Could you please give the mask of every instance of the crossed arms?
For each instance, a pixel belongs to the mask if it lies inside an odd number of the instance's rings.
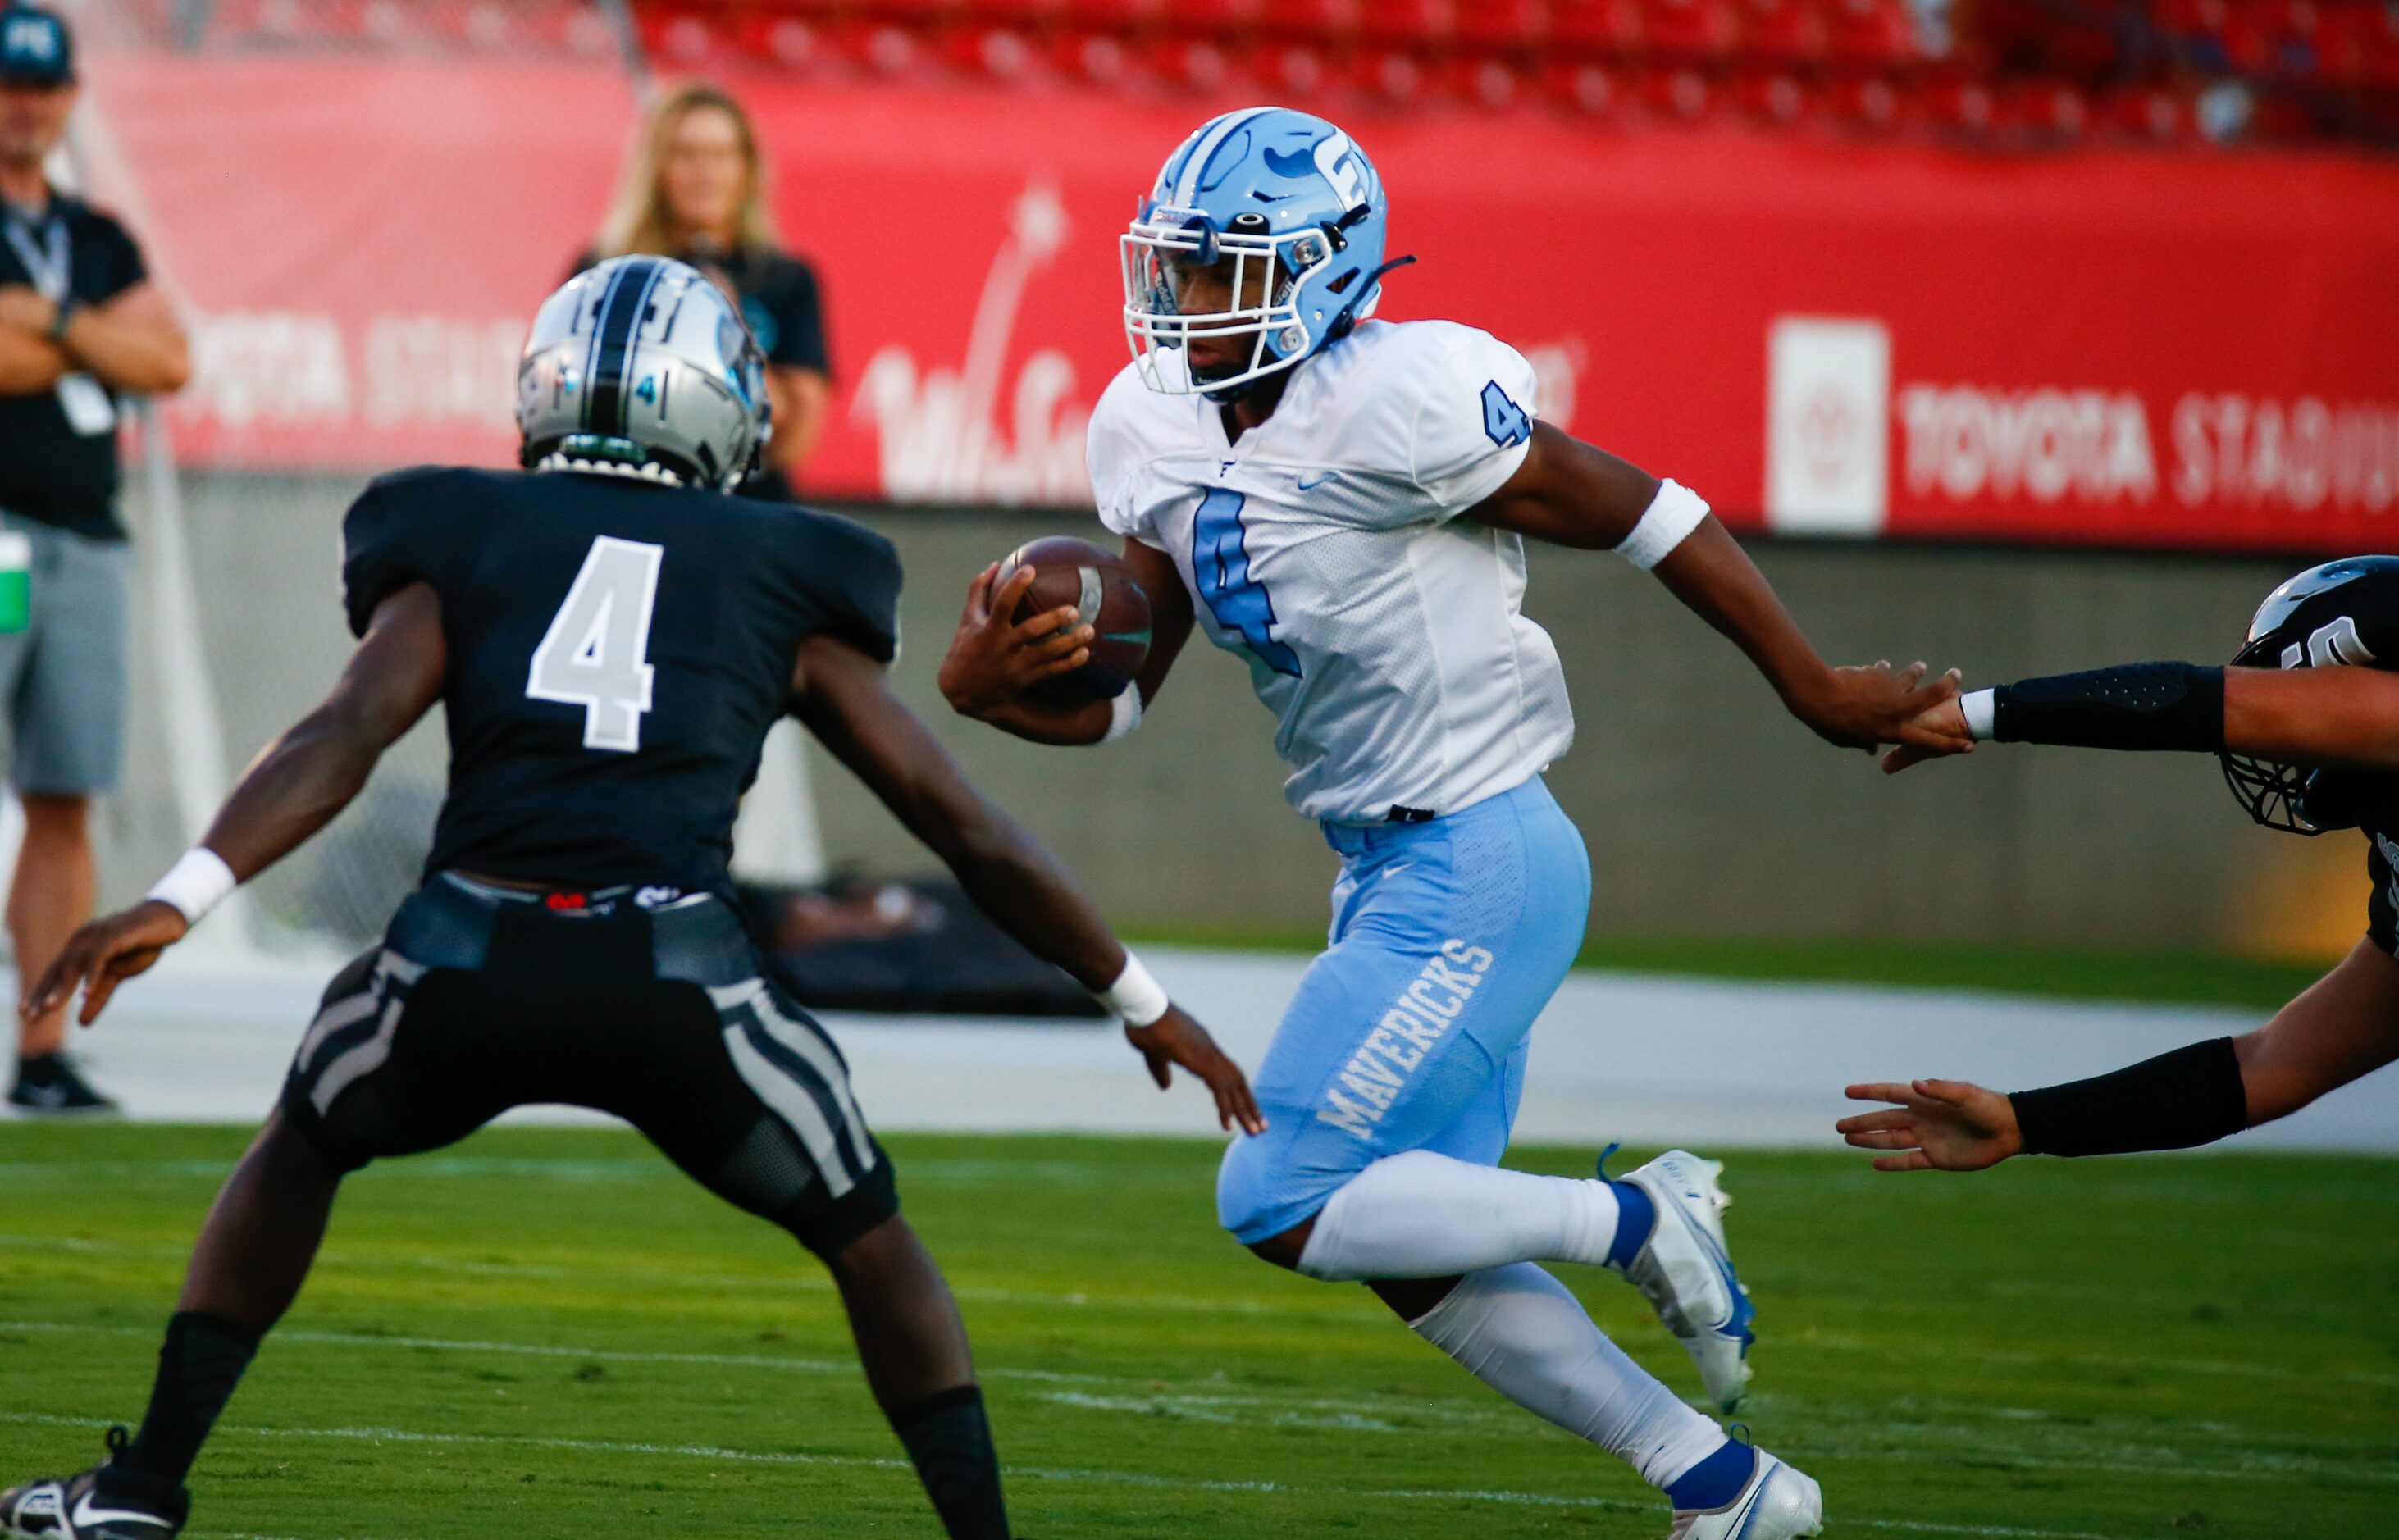
[[[30,395],[51,389],[64,374],[88,372],[116,390],[140,394],[164,394],[182,389],[191,375],[185,335],[160,289],[144,281],[101,304],[75,307],[62,334],[55,340],[49,335],[58,312],[54,304],[26,285],[0,286],[0,395]]]

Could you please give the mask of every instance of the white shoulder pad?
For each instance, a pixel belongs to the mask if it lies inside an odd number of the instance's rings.
[[[1528,453],[1536,399],[1536,375],[1519,351],[1482,331],[1448,322],[1416,323],[1428,333],[1417,357],[1410,359],[1403,376],[1416,398],[1410,437],[1410,473],[1443,519],[1479,504],[1498,491],[1516,471]]]
[[[1132,471],[1153,455],[1152,447],[1145,443],[1145,422],[1155,414],[1159,398],[1143,383],[1136,368],[1129,362],[1116,376],[1094,407],[1087,427],[1086,462],[1094,501],[1101,522],[1117,534],[1156,542],[1155,530],[1145,527],[1132,495]]]

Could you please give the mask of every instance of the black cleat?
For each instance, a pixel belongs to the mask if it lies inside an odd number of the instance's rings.
[[[182,1486],[130,1470],[116,1463],[127,1444],[126,1429],[117,1425],[106,1435],[111,1460],[71,1478],[38,1480],[0,1493],[0,1535],[11,1540],[174,1540],[188,1518],[189,1496]]]
[[[21,1060],[7,1102],[22,1115],[44,1116],[107,1115],[120,1111],[117,1103],[93,1087],[82,1075],[70,1057],[61,1050]]]

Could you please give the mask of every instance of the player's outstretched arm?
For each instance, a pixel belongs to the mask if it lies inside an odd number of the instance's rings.
[[[81,986],[85,996],[77,1019],[88,1026],[100,1015],[117,984],[148,969],[227,888],[262,871],[312,836],[355,798],[385,750],[416,723],[440,696],[448,663],[439,601],[431,588],[416,583],[382,601],[343,675],[322,703],[267,747],[246,770],[197,847],[143,902],[80,927],[24,998],[20,1008],[30,1017],[48,1012]],[[200,865],[214,872],[213,892],[197,903],[182,895],[183,874]]]
[[[1152,642],[1125,709],[1108,701],[1070,708],[1049,704],[1025,693],[1043,680],[1078,669],[1087,660],[1092,628],[1076,625],[1077,610],[1064,606],[1019,623],[1010,618],[1037,574],[1025,567],[995,590],[997,565],[990,566],[970,584],[966,606],[940,671],[939,683],[953,709],[1032,741],[1061,746],[1090,746],[1120,736],[1139,721],[1140,710],[1154,701],[1195,623],[1188,594],[1169,557],[1137,539],[1126,538],[1123,557],[1152,602]]]
[[[2146,662],[2011,683],[1937,705],[1929,715],[1940,732],[1965,732],[1971,740],[2021,741],[2134,750],[2229,751],[2283,763],[2384,772],[2399,769],[2399,673],[2360,667],[2321,667],[2287,669],[2203,666],[2175,662]],[[1885,755],[1885,772],[1894,773],[1942,753],[1908,746]]]
[[[1535,422],[1525,460],[1502,488],[1466,515],[1477,521],[1571,548],[1617,550],[1658,576],[1680,601],[1743,651],[1799,720],[1837,747],[1870,749],[1888,741],[1953,749],[1958,741],[1927,721],[1927,712],[1957,692],[1954,673],[1926,682],[1921,662],[1895,672],[1887,662],[1868,668],[1832,668],[1823,661],[1740,545],[1694,495],[1546,424]]]
[[[1049,851],[974,788],[944,747],[890,690],[886,668],[843,642],[820,635],[803,644],[793,686],[798,718],[922,841],[942,859],[978,907],[1036,954],[1064,969],[1092,993],[1113,999],[1125,993],[1132,957]],[[1166,1003],[1163,1013],[1144,1026],[1125,1028],[1161,1089],[1171,1083],[1171,1065],[1180,1064],[1209,1086],[1224,1126],[1258,1133],[1266,1127],[1243,1073],[1189,1015]]]
[[[2090,1079],[2006,1096],[1966,1082],[1938,1080],[1851,1085],[1845,1093],[1852,1100],[1896,1104],[1841,1119],[1836,1128],[1851,1146],[1878,1152],[1874,1166],[1891,1171],[1981,1169],[2018,1154],[2095,1155],[2192,1147],[2284,1116],[2399,1058],[2399,963],[2369,940],[2362,940],[2347,958],[2255,1033],[2197,1044]]]

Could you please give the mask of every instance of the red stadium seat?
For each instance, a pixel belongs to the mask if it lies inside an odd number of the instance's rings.
[[[2230,0],[2155,0],[2151,12],[2152,25],[2173,37],[2184,39],[2219,36],[2232,19]]]
[[[2089,100],[2080,88],[2067,79],[2047,78],[2024,81],[2016,89],[2014,122],[2026,132],[2045,142],[2080,141],[2090,131],[2092,113]]]
[[[1145,51],[1150,73],[1159,81],[1175,88],[1206,95],[1214,95],[1231,89],[1240,78],[1234,55],[1211,38],[1169,38]]]
[[[938,34],[887,22],[854,25],[841,29],[834,34],[847,60],[873,76],[897,83],[918,82],[938,76],[941,73],[936,47]]]
[[[721,58],[728,41],[708,17],[694,11],[646,11],[637,19],[643,44],[650,58],[673,70],[689,70],[709,67]]]
[[[1269,38],[1299,41],[1325,47],[1339,47],[1359,37],[1362,25],[1361,0],[1275,0],[1264,7],[1259,19],[1259,31]]]
[[[1453,0],[1362,0],[1361,25],[1362,37],[1370,46],[1425,53],[1446,49],[1457,39],[1458,5]]]
[[[755,14],[742,17],[736,26],[736,38],[742,51],[779,69],[806,70],[826,63],[832,45],[823,29],[795,15]]]
[[[1255,26],[1263,8],[1262,0],[1175,0],[1165,11],[1160,23],[1176,35],[1207,40],[1222,47]]]
[[[1879,136],[1897,135],[1916,124],[1924,115],[1924,104],[1913,91],[1882,74],[1845,75],[1837,81],[1829,93],[1828,105],[1833,115],[1845,127],[1859,132]]]
[[[1663,61],[1688,65],[1712,65],[1731,58],[1740,44],[1740,17],[1728,0],[1647,0],[1644,7],[1644,27],[1650,49]]]
[[[1080,30],[1126,34],[1145,30],[1157,24],[1167,12],[1166,0],[1064,0],[1064,22]]]
[[[1987,138],[2004,130],[2013,118],[2007,102],[1984,80],[1969,76],[1949,76],[1936,81],[1924,92],[1928,116],[1936,126],[1961,136],[1977,139]]]
[[[1594,62],[1562,60],[1550,65],[1546,79],[1548,99],[1563,110],[1589,120],[1605,121],[1616,118],[1624,109],[1624,87],[1606,67]]]
[[[1552,36],[1554,48],[1568,60],[1620,60],[1639,55],[1646,44],[1643,10],[1637,0],[1558,0],[1552,13]]]
[[[962,20],[966,11],[966,0],[861,0],[852,10],[856,18],[871,23],[887,23],[908,29],[921,35],[931,28],[952,24]]]
[[[1030,84],[1046,74],[1046,61],[1027,35],[1014,28],[1003,26],[966,26],[950,31],[944,55],[955,69],[1003,85],[1013,86]]]
[[[2095,116],[2097,126],[2112,137],[2157,144],[2178,144],[2189,142],[2195,135],[2189,101],[2173,90],[2160,87],[2138,86],[2117,91],[2105,101]]]
[[[1784,70],[1813,68],[1823,62],[1828,52],[1828,29],[1823,14],[1811,0],[1747,0],[1742,20],[1742,53],[1748,59]]]
[[[1475,52],[1526,57],[1538,53],[1549,42],[1551,17],[1548,0],[1472,0],[1457,8],[1457,43],[1463,48]]]
[[[2384,4],[2345,5],[2327,18],[2323,35],[2326,78],[2348,89],[2365,88],[2399,94],[2399,14]]]
[[[1132,87],[1145,76],[1142,63],[1126,41],[1113,34],[1102,32],[1076,32],[1063,34],[1053,47],[1053,60],[1059,72],[1070,79],[1101,88],[1120,89]]]
[[[1439,84],[1424,61],[1405,51],[1387,48],[1369,48],[1359,53],[1349,72],[1351,87],[1362,96],[1389,106],[1417,106],[1439,97]]]
[[[1651,71],[1644,81],[1642,103],[1657,119],[1682,126],[1698,127],[1714,120],[1729,106],[1728,99],[1720,93],[1708,75],[1697,70],[1687,68]]]
[[[967,9],[970,21],[982,24],[1006,27],[1028,34],[1037,33],[1064,23],[1067,19],[1066,0],[968,0]]]
[[[1448,93],[1468,105],[1489,111],[1505,111],[1519,105],[1526,93],[1525,80],[1515,66],[1501,58],[1470,55],[1458,57],[1448,66]]]
[[[1857,70],[1875,71],[1903,66],[1917,61],[1922,52],[1916,20],[1904,0],[1836,0],[1830,12],[1829,51],[1835,62]]]
[[[1257,49],[1250,69],[1271,94],[1281,100],[1312,102],[1321,101],[1336,88],[1334,62],[1324,48],[1301,41],[1268,42]]]
[[[1733,88],[1735,104],[1744,117],[1762,126],[1782,129],[1793,128],[1823,110],[1801,76],[1787,71],[1755,71],[1739,77]]]

